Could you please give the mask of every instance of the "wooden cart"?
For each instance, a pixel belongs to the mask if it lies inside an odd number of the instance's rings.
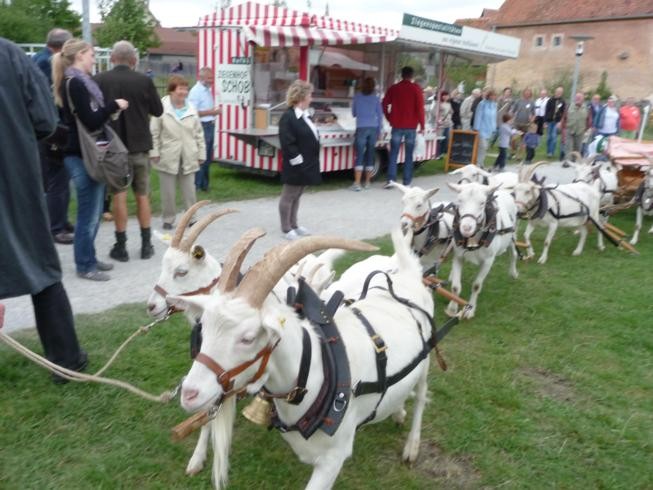
[[[615,203],[626,203],[630,201],[644,178],[645,170],[651,163],[646,156],[653,159],[653,141],[645,141],[639,142],[614,136],[610,138],[608,146],[608,154],[612,162],[618,169],[618,182],[619,186],[615,194]]]

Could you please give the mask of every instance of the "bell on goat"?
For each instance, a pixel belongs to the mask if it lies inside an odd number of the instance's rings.
[[[271,422],[271,407],[270,402],[265,399],[258,394],[257,394],[253,401],[243,409],[242,414],[246,419],[255,424],[265,426],[269,426]]]

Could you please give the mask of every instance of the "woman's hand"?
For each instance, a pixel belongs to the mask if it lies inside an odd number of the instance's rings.
[[[115,101],[117,104],[120,110],[125,110],[129,107],[129,103],[127,100],[123,99],[116,99]]]

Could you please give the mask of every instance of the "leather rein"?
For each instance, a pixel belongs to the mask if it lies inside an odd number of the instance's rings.
[[[202,294],[209,294],[217,284],[219,282],[220,276],[218,276],[213,279],[209,285],[199,288],[189,292],[180,293],[179,296],[192,296]],[[169,294],[164,288],[157,284],[153,287],[154,291],[165,299]],[[171,305],[168,310],[168,314],[170,314],[185,311],[175,307]]]

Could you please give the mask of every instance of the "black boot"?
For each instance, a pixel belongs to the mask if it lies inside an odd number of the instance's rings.
[[[115,234],[116,238],[116,242],[113,246],[109,254],[112,259],[122,262],[126,262],[130,259],[126,248],[126,240],[127,242],[126,232],[122,232],[116,231]]]
[[[142,241],[141,254],[141,259],[147,259],[151,258],[154,254],[154,248],[151,242],[151,228],[141,228],[141,237]]]

